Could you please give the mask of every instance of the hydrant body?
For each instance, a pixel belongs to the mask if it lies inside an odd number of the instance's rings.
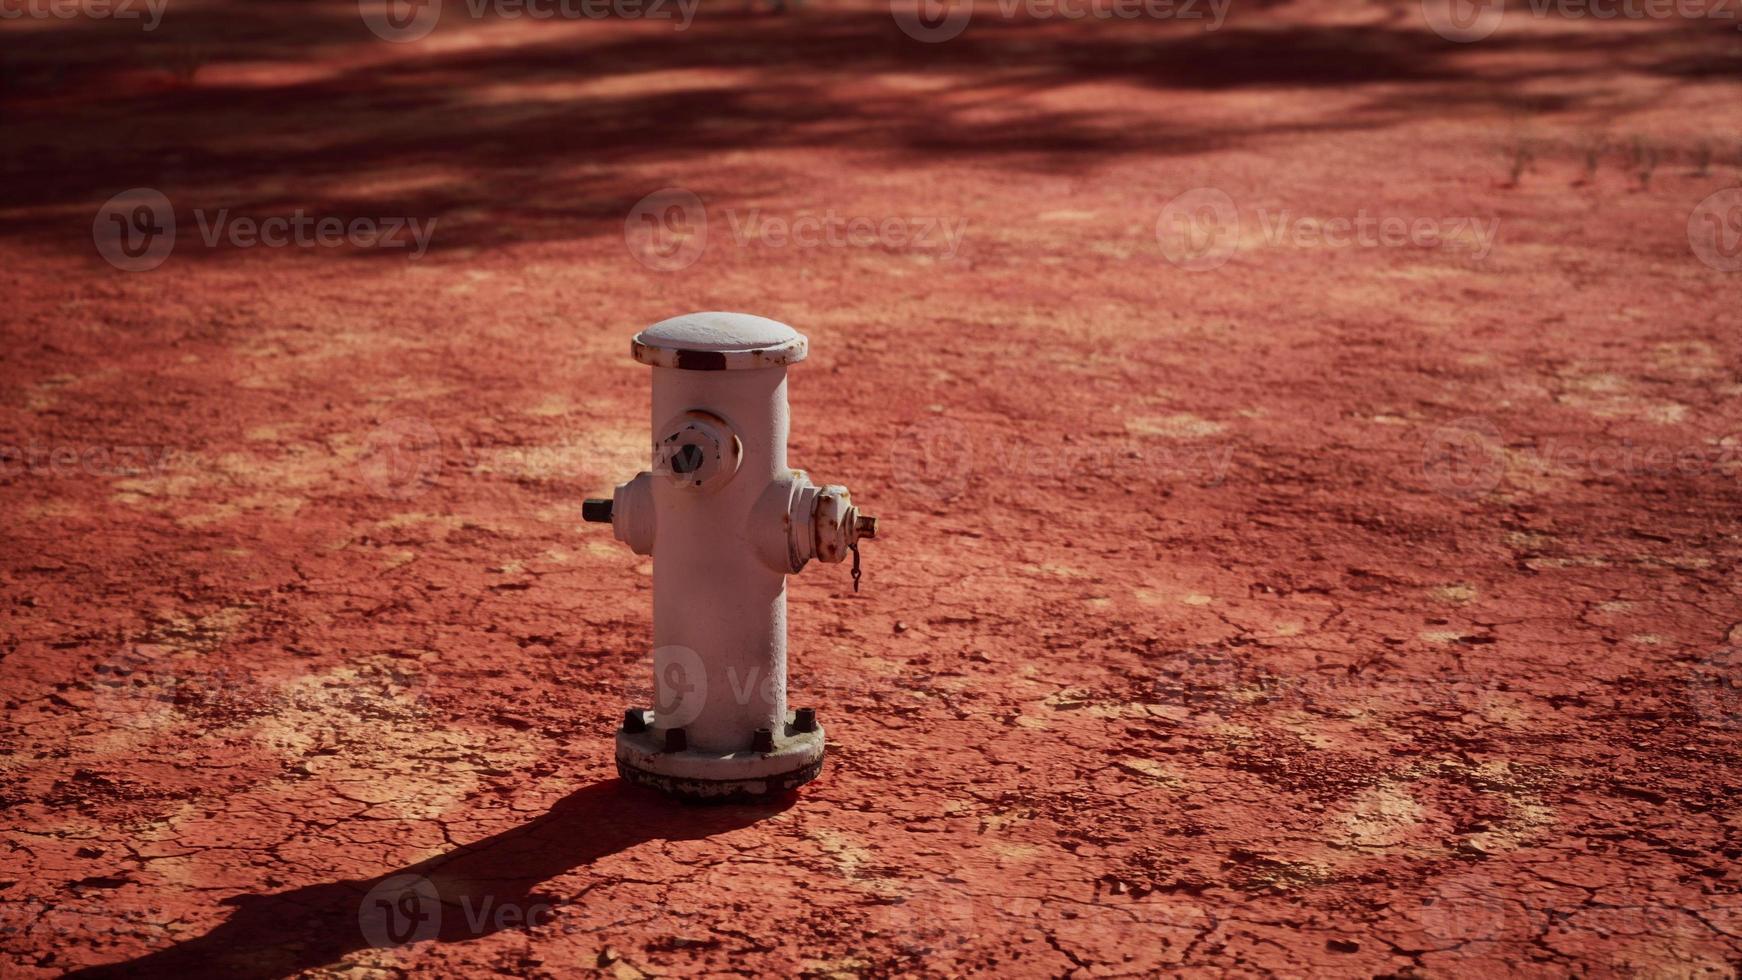
[[[814,558],[837,562],[875,531],[875,519],[858,515],[844,487],[817,487],[787,464],[788,413],[786,367],[806,357],[808,341],[785,324],[744,314],[698,313],[661,322],[635,335],[632,356],[652,367],[652,468],[617,488],[611,501],[588,501],[586,517],[612,522],[617,538],[654,560],[654,705],[629,707],[617,736],[616,759],[622,777],[687,797],[710,799],[754,797],[788,790],[818,775],[825,738],[812,710],[788,710],[786,577]]]

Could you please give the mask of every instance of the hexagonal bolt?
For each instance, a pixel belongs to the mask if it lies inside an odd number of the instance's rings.
[[[860,514],[855,518],[854,530],[857,538],[872,539],[876,538],[878,519],[873,516]]]
[[[667,728],[664,735],[664,752],[681,752],[687,750],[687,733],[683,727]]]
[[[626,733],[637,734],[645,732],[647,728],[646,709],[632,708],[626,710],[624,716],[623,729]]]
[[[756,729],[753,735],[752,750],[756,752],[767,753],[773,752],[775,747],[772,730],[767,728]]]
[[[606,523],[613,523],[614,499],[588,498],[583,501],[582,512],[583,520],[587,522]]]
[[[807,707],[798,709],[795,714],[794,727],[795,731],[802,733],[810,733],[815,731],[817,726],[815,709]]]

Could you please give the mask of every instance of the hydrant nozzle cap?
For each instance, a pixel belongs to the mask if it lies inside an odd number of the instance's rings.
[[[648,327],[633,337],[631,352],[636,361],[650,366],[688,370],[729,370],[763,368],[789,365],[802,361],[808,352],[808,340],[791,327],[777,321],[749,314],[720,312],[700,312],[672,318]]]

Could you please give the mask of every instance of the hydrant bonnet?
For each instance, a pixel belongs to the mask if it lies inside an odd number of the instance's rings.
[[[788,325],[766,318],[745,314],[706,312],[672,318],[646,328],[633,338],[631,349],[634,360],[650,366],[691,370],[738,370],[790,365],[802,361],[808,353],[808,340]]]

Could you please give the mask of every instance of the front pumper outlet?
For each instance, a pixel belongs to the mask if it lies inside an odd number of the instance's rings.
[[[583,505],[584,520],[612,524],[615,536],[638,554],[654,556],[654,706],[629,706],[616,737],[616,763],[623,778],[688,798],[711,800],[754,798],[793,789],[819,775],[824,755],[824,731],[812,707],[789,711],[787,701],[786,578],[814,560],[838,564],[851,554],[854,589],[860,587],[859,541],[876,537],[877,520],[854,507],[847,487],[812,484],[805,473],[787,467],[788,410],[785,369],[806,357],[808,340],[785,324],[747,314],[697,313],[660,322],[635,335],[631,356],[653,368],[653,435],[651,467],[616,489],[611,499],[588,499]]]

